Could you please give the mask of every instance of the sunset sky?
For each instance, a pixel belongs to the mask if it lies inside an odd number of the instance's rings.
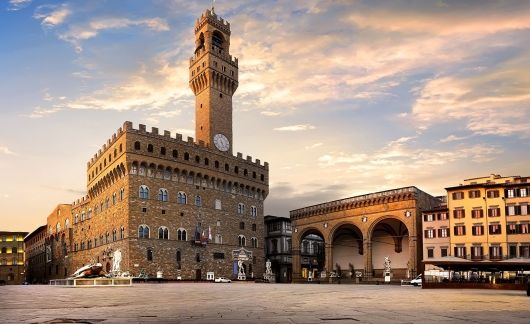
[[[355,195],[411,185],[437,196],[445,193],[444,187],[460,184],[463,179],[497,173],[504,175],[530,175],[530,1],[405,0],[401,1],[229,0],[215,2],[215,13],[231,22],[231,54],[239,58],[239,87],[234,97],[234,151],[270,162],[270,193],[265,203],[266,213],[286,217],[291,209]],[[100,0],[82,1],[0,0],[0,230],[32,230],[45,223],[46,217],[58,203],[70,203],[86,193],[86,162],[126,120],[181,134],[194,137],[194,96],[188,85],[188,60],[194,49],[193,26],[196,18],[212,4],[209,0]]]

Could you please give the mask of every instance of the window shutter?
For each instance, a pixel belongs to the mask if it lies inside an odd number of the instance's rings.
[[[480,214],[480,218],[483,218],[484,217],[484,213],[483,209],[480,209],[479,216]]]
[[[424,237],[427,238],[428,238],[428,230],[424,230]]]
[[[501,212],[500,213],[500,208],[496,208],[496,216],[500,216]]]
[[[436,230],[433,229],[432,232],[432,237],[435,238],[436,238]]]
[[[442,229],[438,229],[438,237],[442,237]]]
[[[454,234],[456,237],[457,233],[457,227],[456,226],[452,229],[454,229]]]
[[[457,250],[458,252],[458,249],[455,245],[454,250],[454,256],[457,256],[458,255]]]

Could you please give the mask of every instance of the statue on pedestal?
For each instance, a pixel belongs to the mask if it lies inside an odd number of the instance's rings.
[[[384,266],[384,278],[385,282],[390,282],[391,272],[391,262],[388,256],[385,257]]]
[[[238,280],[246,280],[246,276],[245,271],[243,266],[243,262],[242,260],[238,260]]]

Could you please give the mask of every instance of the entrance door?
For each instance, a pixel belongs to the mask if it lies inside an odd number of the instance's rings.
[[[200,281],[201,279],[201,269],[196,269],[195,272],[196,270],[196,275],[195,279],[196,281]]]

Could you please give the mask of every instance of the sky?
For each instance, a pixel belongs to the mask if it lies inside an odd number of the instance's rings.
[[[413,185],[433,195],[443,195],[446,187],[456,185],[469,178],[494,174],[530,176],[530,1],[409,0],[405,1],[349,0],[322,1],[318,0],[220,0],[215,2],[215,13],[231,22],[231,54],[239,59],[239,87],[233,98],[234,150],[270,163],[270,193],[265,202],[265,214],[288,217],[290,210],[335,199]],[[125,120],[194,137],[194,96],[188,85],[188,60],[194,49],[194,21],[212,2],[207,0],[94,0],[88,1],[0,0],[0,229],[30,231],[45,223],[47,216],[58,203],[70,203],[86,194],[86,163]]]

